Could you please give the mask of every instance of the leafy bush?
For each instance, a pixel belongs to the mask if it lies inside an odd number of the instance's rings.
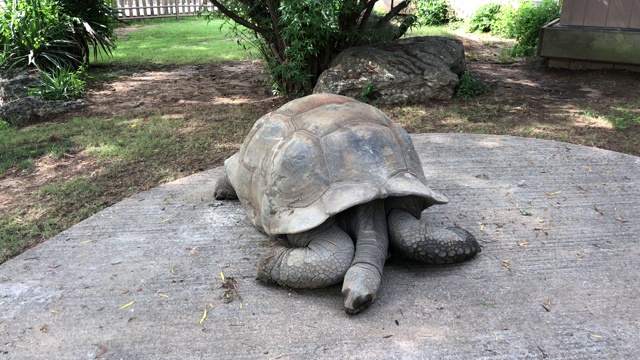
[[[515,7],[510,4],[506,4],[501,6],[500,10],[496,17],[494,22],[491,27],[491,32],[498,35],[508,38],[515,38],[515,19],[518,15],[518,11]]]
[[[0,41],[2,45],[2,68],[23,68],[29,66],[35,66],[39,68],[51,68],[71,64],[75,66],[79,65],[79,59],[72,53],[76,43],[68,36],[72,30],[68,16],[60,15],[61,9],[55,2],[46,0],[8,0],[0,21]]]
[[[6,121],[2,119],[0,119],[0,131],[2,131],[7,130],[11,128],[11,125]]]
[[[377,41],[381,38],[392,40],[400,37],[413,24],[413,16],[399,20],[399,13],[408,6],[410,2],[396,2],[393,8],[381,16],[373,16],[373,9],[377,0],[306,0],[284,1],[240,0],[209,0],[219,10],[212,14],[205,14],[209,18],[223,14],[228,23],[232,33],[257,49],[265,60],[274,92],[293,93],[310,93],[315,85],[320,74],[327,69],[334,56],[344,49]],[[397,21],[398,25],[392,32],[387,31],[388,24]]]
[[[66,100],[75,99],[84,95],[85,91],[85,83],[84,79],[86,75],[83,67],[80,67],[76,72],[68,68],[61,68],[52,70],[49,72],[41,71],[40,74],[43,80],[41,85],[35,88],[29,89],[29,94],[49,100]]]
[[[560,16],[561,7],[557,0],[543,0],[540,4],[535,5],[530,1],[523,0],[517,9],[510,5],[502,5],[494,3],[488,4],[479,8],[470,21],[470,31],[489,31],[494,34],[509,38],[513,38],[517,41],[517,45],[511,50],[509,55],[514,56],[529,56],[535,54],[541,27]]]
[[[460,78],[460,82],[456,91],[455,95],[463,99],[467,100],[475,96],[483,94],[489,92],[489,87],[479,78],[475,77],[473,73],[469,71],[464,71]]]
[[[99,46],[108,54],[115,47],[112,28],[116,13],[105,5],[104,0],[96,0],[84,2],[65,0],[61,1],[47,0],[7,0],[0,16],[0,42],[2,47],[0,68],[7,69],[33,66],[43,70],[66,67],[77,68],[83,64],[89,62],[90,48],[93,47],[95,56]],[[82,16],[89,17],[86,21]]]
[[[501,9],[501,5],[497,3],[488,3],[478,8],[469,21],[469,32],[491,32],[497,20]]]
[[[80,46],[84,63],[89,64],[92,52],[95,59],[98,55],[100,49],[106,54],[111,54],[112,50],[116,47],[115,43],[116,37],[114,30],[117,20],[118,10],[107,5],[111,1],[105,0],[59,0],[63,12],[74,19],[74,38]]]
[[[529,56],[535,54],[539,37],[541,27],[559,17],[561,7],[556,0],[544,0],[537,6],[529,2],[523,3],[518,9],[514,19],[513,30],[513,37],[518,42],[512,51],[512,56]]]
[[[455,12],[448,0],[417,0],[415,3],[414,13],[417,19],[417,23],[424,26],[437,26],[444,25],[456,19]]]

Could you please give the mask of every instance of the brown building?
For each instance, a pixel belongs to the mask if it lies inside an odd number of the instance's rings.
[[[574,69],[616,68],[634,71],[640,71],[640,0],[564,0],[559,19],[543,27],[538,48],[539,55],[550,59],[549,66]]]

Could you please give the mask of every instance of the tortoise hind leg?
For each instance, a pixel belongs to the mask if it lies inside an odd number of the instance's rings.
[[[318,227],[299,234],[288,234],[287,238],[293,247],[281,241],[269,248],[267,253],[262,259],[258,267],[258,279],[265,282],[277,284],[294,288],[321,288],[341,282],[353,259],[354,253],[354,244],[348,234],[337,226],[333,217]]]
[[[445,228],[429,225],[424,218],[417,219],[407,211],[399,209],[393,209],[388,216],[388,225],[391,244],[399,251],[400,255],[412,259],[430,263],[450,263],[459,262],[471,258],[481,251],[480,246],[474,236],[466,230],[456,227],[449,227]]]
[[[232,200],[237,199],[237,195],[235,190],[228,179],[226,173],[218,178],[214,188],[214,195],[216,200]]]

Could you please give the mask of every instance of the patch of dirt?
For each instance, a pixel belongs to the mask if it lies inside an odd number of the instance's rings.
[[[14,169],[0,179],[0,212],[8,210],[15,204],[16,200],[27,194],[35,193],[42,186],[57,180],[66,180],[78,175],[82,174],[91,176],[94,172],[99,170],[99,167],[91,161],[85,151],[74,154],[66,154],[61,158],[55,158],[50,156],[46,156],[35,160],[33,169]]]
[[[267,105],[277,100],[271,95],[271,88],[266,83],[266,77],[260,64],[248,61],[241,61],[214,65],[189,65],[178,67],[166,67],[158,69],[128,69],[105,73],[110,79],[106,81],[101,80],[93,83],[91,90],[86,98],[87,105],[83,111],[83,115],[94,116],[108,116],[128,114],[135,112],[143,113],[153,111],[170,112],[177,109],[182,110],[201,105],[233,104],[263,102]]]

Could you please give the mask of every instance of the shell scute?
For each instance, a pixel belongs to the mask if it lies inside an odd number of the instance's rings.
[[[349,208],[375,199],[401,196],[415,214],[434,203],[446,203],[446,197],[433,191],[427,186],[421,163],[408,134],[376,108],[343,96],[328,94],[316,94],[289,102],[277,110],[260,118],[249,133],[239,152],[225,162],[228,177],[253,224],[259,229],[271,235],[299,233],[318,226],[328,218]]]

